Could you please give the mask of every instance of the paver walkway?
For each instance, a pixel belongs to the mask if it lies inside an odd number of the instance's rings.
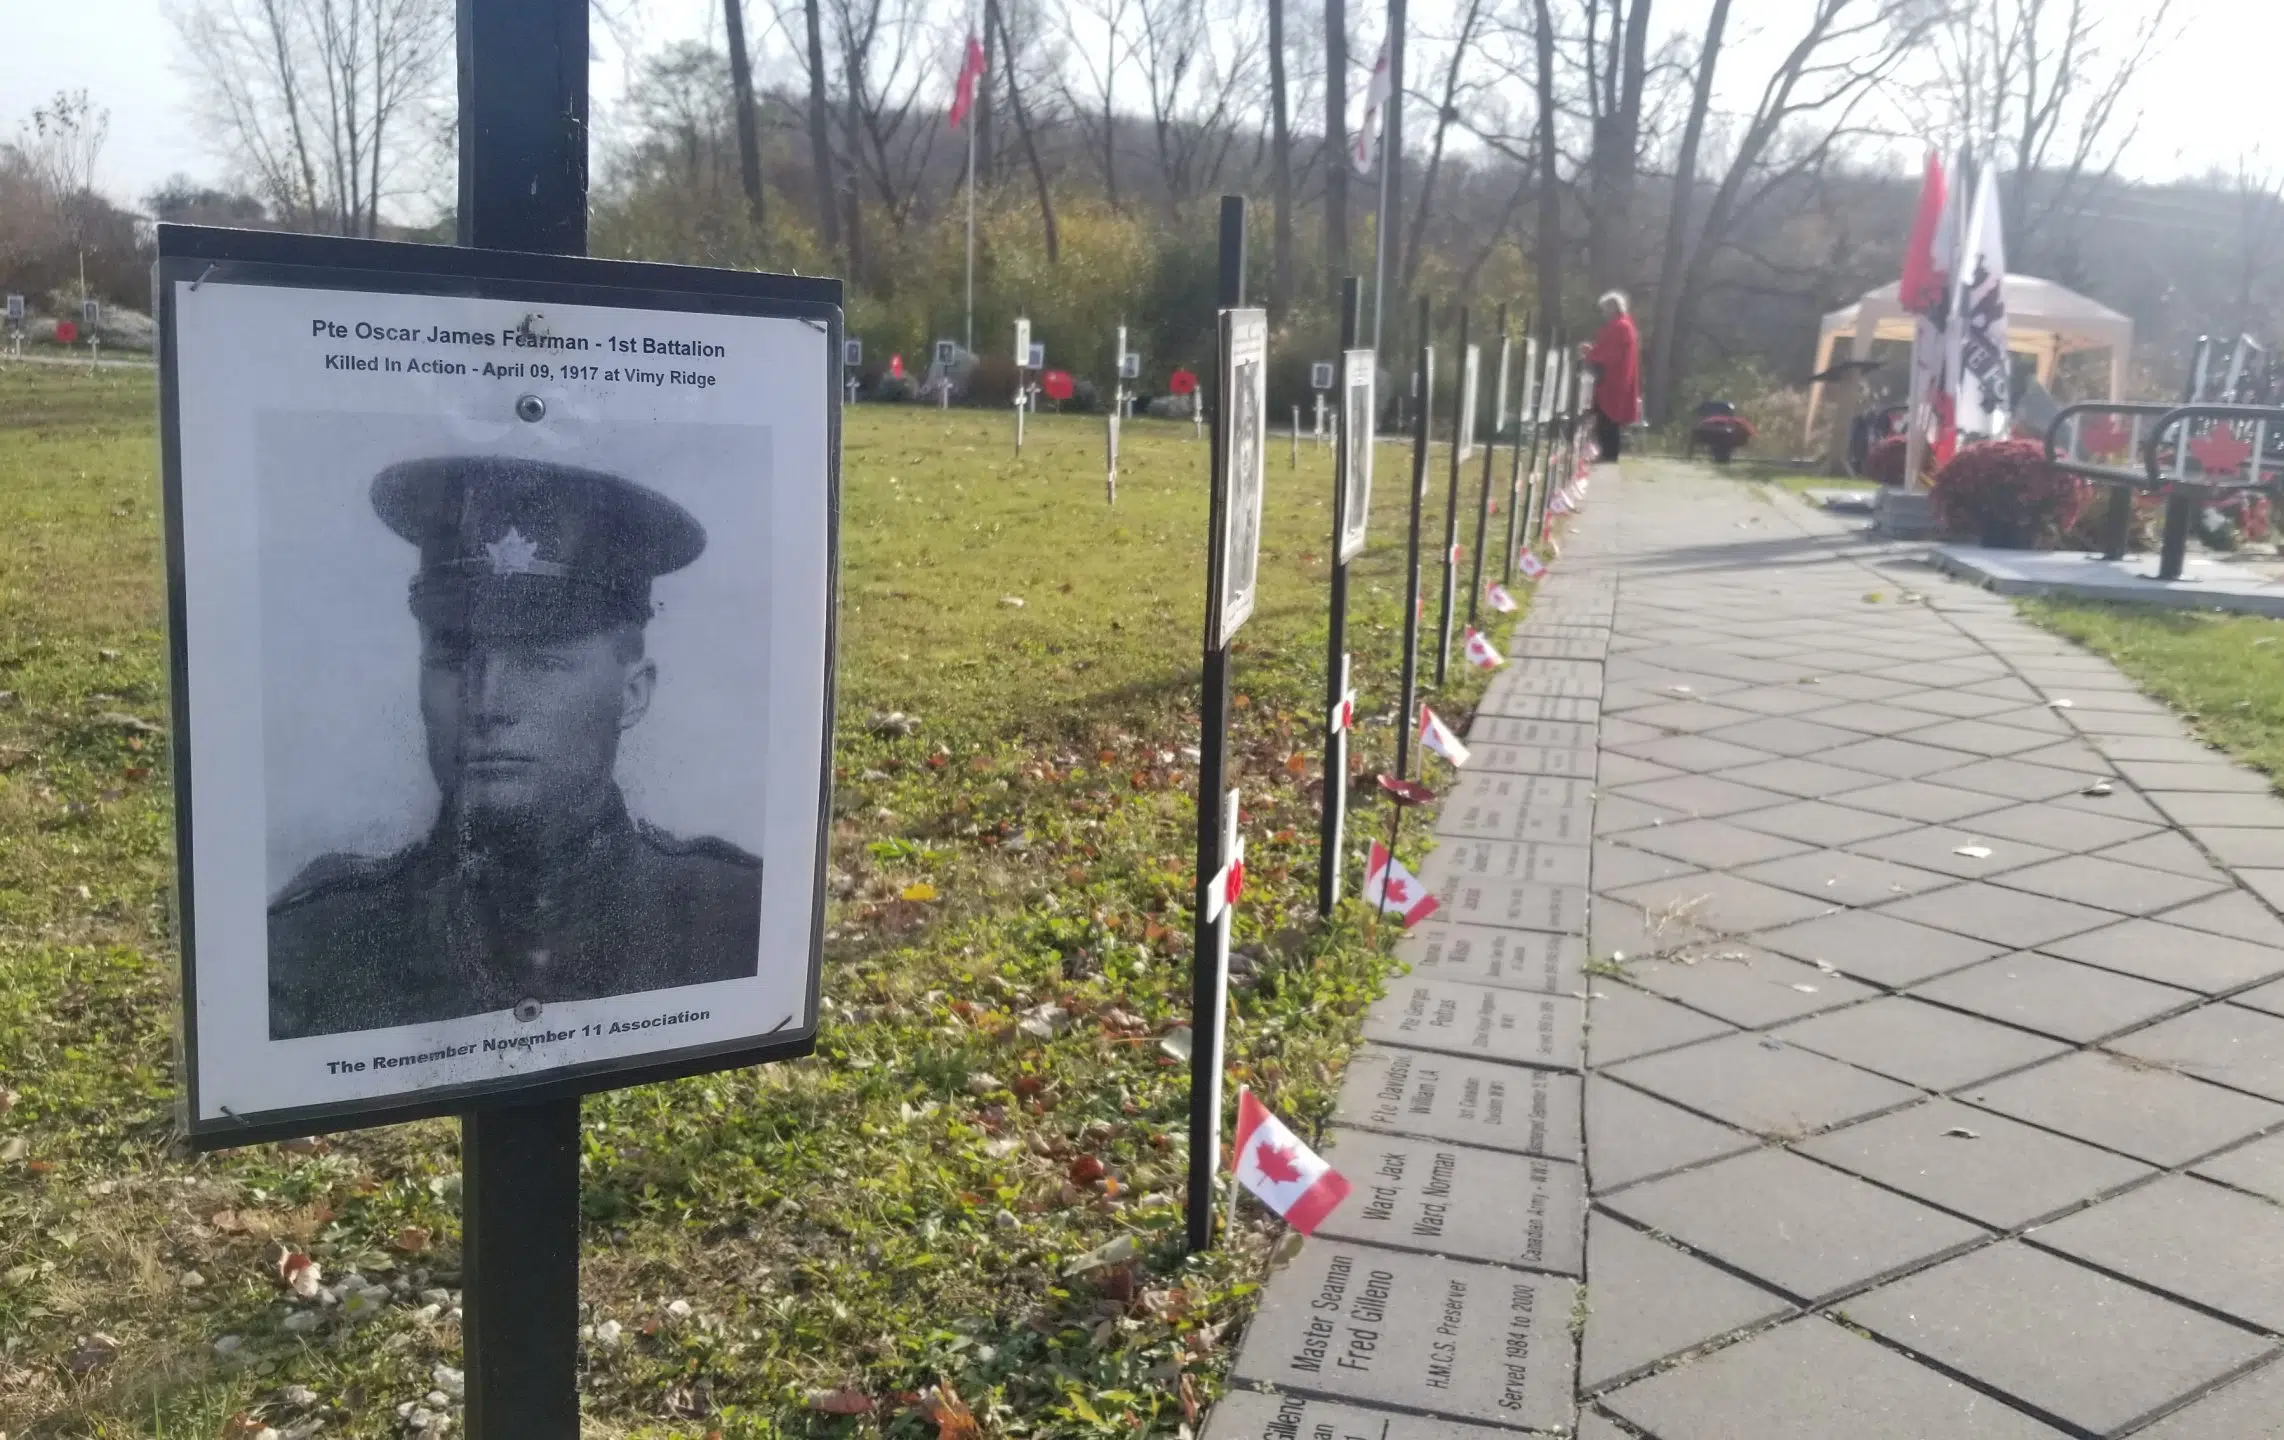
[[[1336,1110],[1329,1150],[1358,1191],[1271,1281],[1207,1440],[1472,1440],[1520,1431],[1683,1440],[1847,1440],[2138,1435],[2155,1440],[2284,1438],[2284,807],[2263,779],[2210,751],[2104,662],[2017,619],[2006,601],[1952,582],[1804,507],[1686,467],[1648,462],[1600,477],[1568,552],[1538,596],[1469,735],[1476,757],[1445,806],[1427,876],[1444,909],[1404,945],[1413,968],[1374,1009]]]

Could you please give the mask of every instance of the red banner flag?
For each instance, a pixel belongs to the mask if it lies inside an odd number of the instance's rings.
[[[985,53],[979,39],[973,33],[967,39],[964,61],[956,82],[955,93],[949,116],[949,124],[956,129],[963,124],[973,107],[977,85],[984,74],[986,66]]]

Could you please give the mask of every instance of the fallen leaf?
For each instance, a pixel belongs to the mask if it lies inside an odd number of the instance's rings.
[[[399,1229],[393,1240],[393,1247],[402,1253],[414,1255],[425,1253],[430,1247],[432,1237],[429,1231],[421,1227],[410,1226]]]
[[[980,1440],[982,1432],[979,1424],[968,1407],[949,1384],[945,1383],[922,1393],[922,1413],[924,1418],[934,1421],[938,1427],[937,1440]]]
[[[876,1406],[870,1396],[858,1390],[843,1388],[811,1392],[806,1401],[808,1409],[822,1413],[849,1416],[872,1414]]]
[[[1285,762],[1285,767],[1291,775],[1298,777],[1304,775],[1308,768],[1308,757],[1302,752],[1296,751],[1289,755]]]
[[[1072,1161],[1066,1171],[1071,1183],[1082,1185],[1090,1184],[1103,1178],[1107,1169],[1097,1156],[1081,1154]]]
[[[1982,859],[1990,858],[1993,852],[1990,847],[1981,845],[1971,844],[1955,848],[1953,853],[1967,858]]]
[[[936,900],[938,894],[934,886],[927,882],[916,882],[902,889],[901,898],[906,901],[919,902]]]

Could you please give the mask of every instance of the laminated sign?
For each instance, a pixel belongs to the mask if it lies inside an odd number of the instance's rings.
[[[1255,606],[1267,439],[1266,402],[1268,326],[1265,309],[1223,310],[1219,403],[1227,408],[1221,435],[1222,452],[1217,458],[1225,507],[1216,569],[1220,581],[1211,648],[1224,647],[1251,614]]]
[[[842,339],[839,282],[567,258],[161,226],[158,272],[187,1130],[205,1148],[460,1110],[482,1096],[571,1094],[807,1052],[815,1031],[830,767]]]

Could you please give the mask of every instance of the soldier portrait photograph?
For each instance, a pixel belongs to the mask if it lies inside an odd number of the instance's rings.
[[[1361,357],[1351,354],[1345,362],[1344,390],[1340,442],[1344,448],[1343,511],[1339,558],[1352,559],[1364,549],[1368,528],[1375,426],[1373,358],[1367,351]]]
[[[306,862],[269,903],[270,1031],[278,1039],[369,1029],[752,976],[758,962],[761,861],[724,838],[674,834],[631,812],[615,774],[623,738],[642,724],[661,688],[675,683],[647,650],[655,580],[702,562],[708,535],[686,509],[630,477],[553,461],[448,454],[391,464],[370,480],[373,523],[401,540],[408,576],[406,623],[418,628],[418,672],[400,677],[416,704],[437,811],[425,835],[388,853],[329,852]]]
[[[1223,437],[1228,503],[1219,601],[1220,629],[1224,636],[1234,632],[1252,612],[1256,591],[1266,449],[1266,325],[1257,311],[1231,312],[1232,350],[1224,369],[1221,401],[1227,418]]]

